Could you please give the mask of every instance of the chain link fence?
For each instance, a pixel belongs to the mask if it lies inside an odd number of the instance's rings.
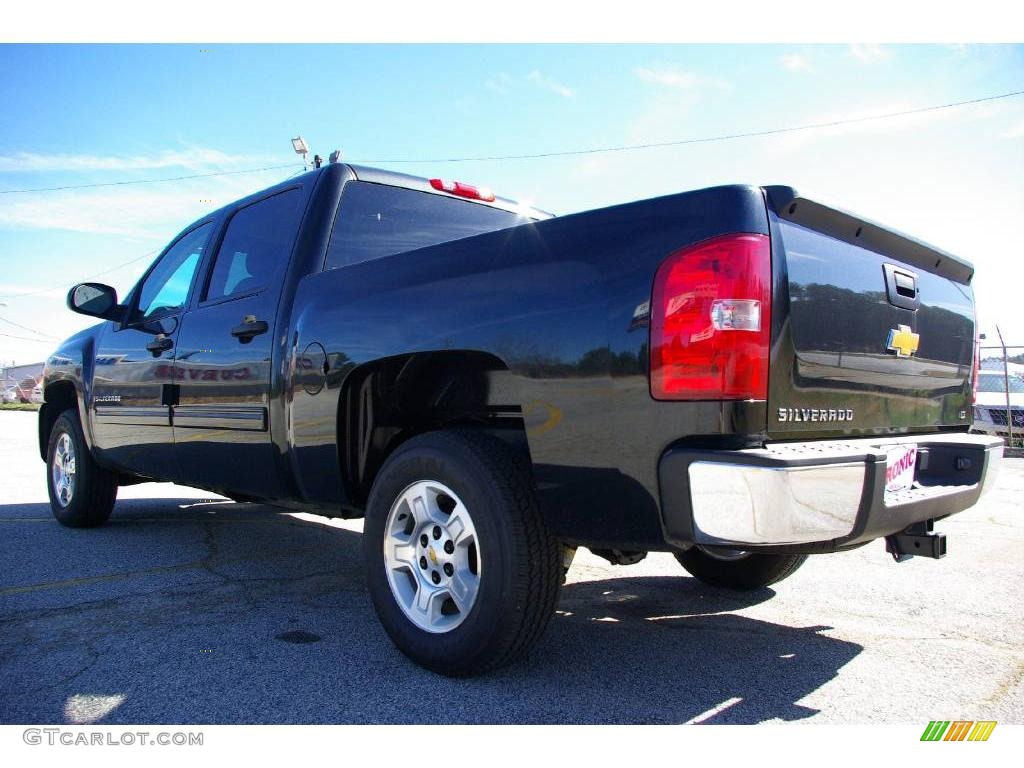
[[[1015,448],[1024,447],[1024,346],[1000,344],[998,345],[981,345],[980,350],[980,366],[977,391],[974,407],[974,422],[973,431],[997,435],[1004,438],[1008,447]]]

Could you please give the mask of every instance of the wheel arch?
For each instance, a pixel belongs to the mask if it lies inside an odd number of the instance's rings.
[[[45,461],[47,460],[47,448],[51,431],[54,423],[65,410],[74,409],[81,414],[79,403],[80,399],[76,388],[73,382],[69,380],[59,380],[47,384],[44,389],[44,401],[40,408],[38,420],[38,436],[40,457]],[[83,418],[83,432],[88,443],[90,436],[85,429]]]
[[[346,498],[353,507],[363,509],[378,471],[390,454],[408,439],[428,431],[453,428],[470,428],[492,433],[529,457],[529,452],[521,405],[511,393],[508,366],[494,354],[472,350],[443,350],[403,354],[364,363],[350,372],[341,388],[338,401],[336,430],[339,467]]]
[[[40,454],[45,462],[50,431],[55,421],[64,410],[74,408],[78,413],[86,444],[91,452],[93,445],[92,425],[86,415],[95,365],[96,338],[107,324],[100,324],[84,330],[64,341],[56,351],[49,356],[44,367],[43,378],[43,400],[38,417],[39,445]]]

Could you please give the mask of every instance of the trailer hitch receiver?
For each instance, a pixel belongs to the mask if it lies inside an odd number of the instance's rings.
[[[947,551],[945,534],[933,532],[934,520],[929,520],[912,524],[902,531],[885,537],[886,551],[892,554],[896,562],[904,562],[914,556],[920,556],[939,559],[945,556]]]

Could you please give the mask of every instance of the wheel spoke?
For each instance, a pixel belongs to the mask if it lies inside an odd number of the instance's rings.
[[[392,545],[393,558],[396,564],[403,566],[414,573],[416,573],[416,552],[414,544],[404,541],[395,541]]]
[[[416,611],[420,613],[428,625],[435,625],[442,616],[441,610],[446,594],[446,590],[429,587],[421,581],[416,596],[414,606]]]
[[[423,489],[414,486],[414,488],[407,492],[404,499],[416,524],[421,525],[432,519],[430,513],[428,500]]]
[[[445,526],[448,524],[449,518],[441,509],[438,503],[438,498],[440,494],[439,489],[428,486],[425,490],[425,494],[426,507],[430,522],[438,525]]]
[[[455,506],[448,519],[447,526],[453,542],[457,546],[466,546],[475,540],[475,532],[470,521],[468,523],[468,515],[464,506],[460,503]]]
[[[467,613],[472,606],[475,599],[477,586],[477,579],[472,573],[456,570],[450,581],[448,591],[452,599],[455,603],[460,613]]]

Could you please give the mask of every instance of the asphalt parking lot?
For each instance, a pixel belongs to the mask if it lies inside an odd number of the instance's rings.
[[[708,588],[688,577],[669,555],[654,554],[635,567],[616,567],[580,551],[548,632],[528,661],[481,679],[449,680],[416,668],[394,649],[377,623],[363,585],[359,524],[285,513],[260,505],[237,504],[180,486],[151,484],[123,488],[110,524],[95,530],[65,530],[52,521],[35,440],[35,413],[0,412],[0,723],[666,723],[703,722],[922,723],[935,719],[987,719],[1024,724],[1024,517],[1024,459],[1005,460],[997,486],[979,506],[939,525],[950,536],[947,558],[894,564],[879,541],[850,553],[813,557],[794,577],[772,588],[741,596]]]

